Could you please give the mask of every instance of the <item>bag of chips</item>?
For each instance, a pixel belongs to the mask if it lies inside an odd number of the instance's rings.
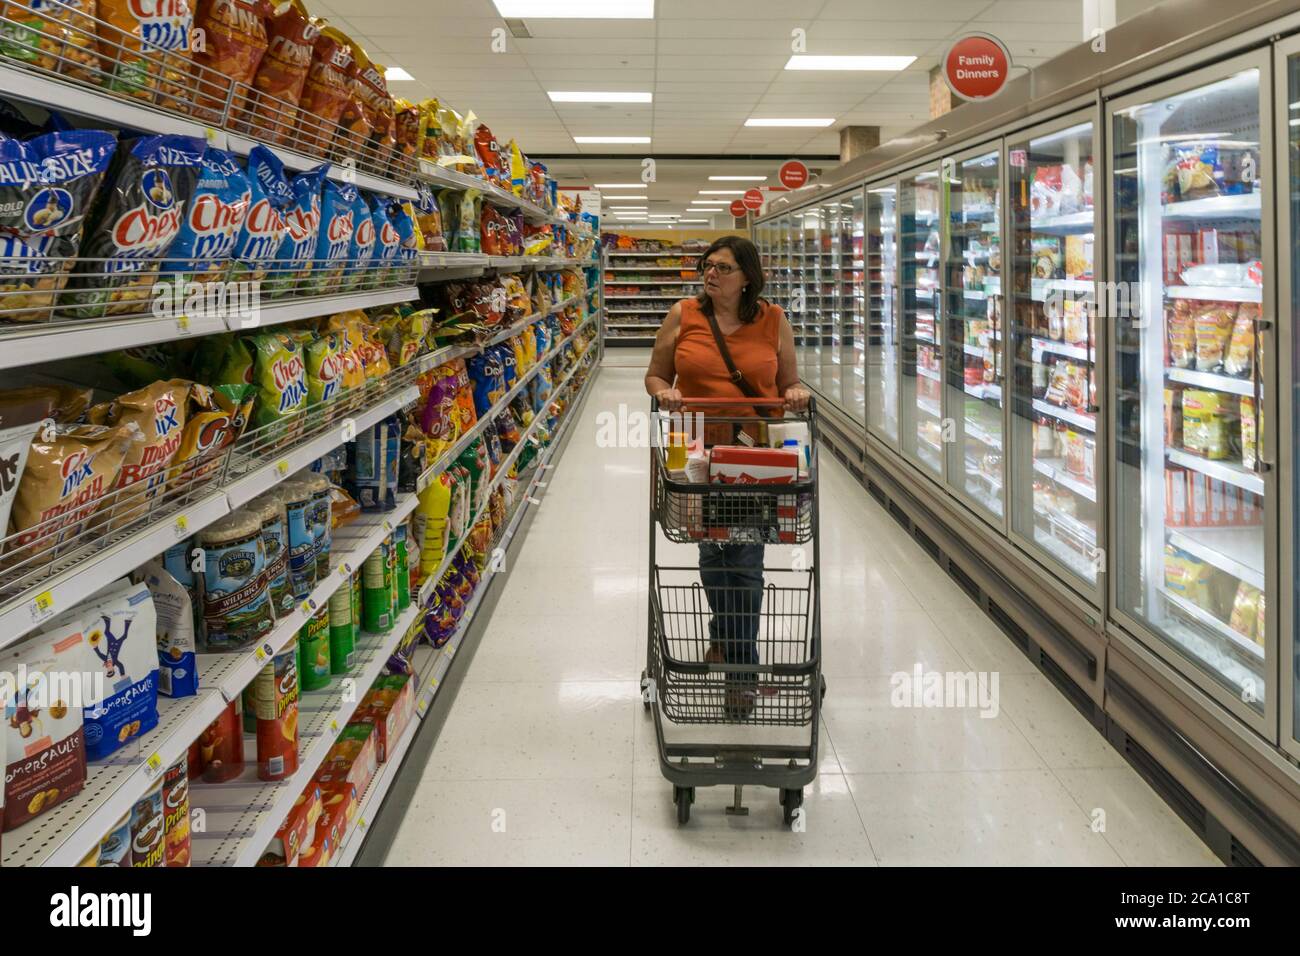
[[[191,66],[190,38],[193,25],[192,11],[188,0],[176,0],[166,3],[140,3],[129,0],[97,0],[99,45],[104,71],[108,76],[103,85],[111,91],[156,104],[164,109],[188,113],[194,97],[187,88],[190,82]]]
[[[390,274],[393,264],[398,260],[401,249],[402,239],[389,214],[390,201],[386,197],[377,194],[370,197],[371,217],[374,227],[375,239],[371,255],[372,263],[371,269],[373,284],[382,286],[390,281]]]
[[[273,8],[265,24],[269,44],[252,81],[256,94],[251,98],[249,124],[255,132],[271,141],[291,144],[297,135],[299,112],[298,108],[311,64],[314,46],[320,31],[307,12],[301,0],[285,0]]]
[[[480,252],[479,222],[479,210],[480,190],[468,189],[461,194],[458,205],[455,244],[452,251],[475,253]]]
[[[340,31],[316,21],[321,30],[313,45],[312,59],[299,103],[304,128],[300,140],[322,153],[331,148],[338,133],[338,124],[351,95],[349,71],[352,65],[350,42]]]
[[[250,420],[256,392],[252,384],[229,384],[212,387],[195,382],[190,389],[190,411],[182,433],[180,445],[168,474],[168,482],[177,485],[204,480],[215,473],[221,464],[221,454],[239,439]]]
[[[322,218],[322,190],[329,164],[322,164],[297,175],[290,182],[292,200],[285,213],[285,235],[276,252],[270,283],[272,296],[303,292],[314,267],[314,256],[318,241]]]
[[[190,381],[175,379],[168,381],[161,381],[89,409],[88,418],[92,425],[118,426],[130,421],[146,437],[143,443],[132,445],[123,460],[111,490],[116,491],[141,481],[143,488],[128,494],[129,501],[112,500],[112,526],[122,526],[143,514],[146,506],[140,503],[155,497],[166,484],[167,469],[180,448],[189,407]]]
[[[349,183],[326,179],[322,185],[320,223],[315,246],[313,273],[307,284],[307,291],[316,294],[330,293],[337,290],[355,240],[357,188]]]
[[[248,178],[233,154],[209,147],[204,154],[197,185],[178,233],[167,251],[167,259],[160,269],[165,277],[178,277],[181,282],[209,283],[222,279],[247,216],[251,199],[251,187]]]
[[[334,332],[323,332],[313,337],[305,346],[307,389],[307,405],[312,406],[332,400],[342,394],[344,379],[343,359],[341,353],[341,336]]]
[[[349,262],[341,288],[345,291],[372,287],[375,282],[375,274],[373,269],[372,256],[376,241],[376,233],[370,204],[359,190],[354,190],[353,209],[353,231],[347,254]]]
[[[1243,303],[1238,308],[1227,353],[1224,359],[1224,372],[1228,375],[1236,377],[1247,378],[1251,376],[1255,351],[1255,323],[1260,317],[1260,307],[1252,303]]]
[[[394,112],[394,134],[396,151],[402,156],[414,159],[420,156],[421,134],[421,116],[419,108],[403,98],[395,98],[393,102]]]
[[[25,141],[0,137],[0,294],[0,319],[11,321],[42,321],[49,318],[59,292],[64,288],[82,242],[83,226],[116,150],[116,136],[96,129],[51,132]]]
[[[258,392],[252,423],[255,429],[293,417],[307,406],[308,391],[302,345],[289,334],[282,332],[264,332],[247,339],[252,348],[254,360],[253,377]],[[294,424],[294,430],[300,429],[303,424],[300,417]]]
[[[353,42],[351,47],[356,65],[353,86],[360,99],[371,132],[370,139],[372,157],[382,168],[391,161],[392,152],[396,143],[394,127],[394,103],[387,87],[384,67],[372,62],[360,45]]]
[[[250,89],[269,44],[265,23],[271,12],[268,0],[197,0],[195,26],[203,31],[204,45],[193,52],[194,62],[203,69],[197,71],[199,116],[208,122],[222,120],[229,97],[231,120],[245,112]]]
[[[80,250],[82,258],[73,277],[70,312],[77,318],[97,318],[141,311],[151,295],[158,264],[182,228],[188,204],[194,195],[207,144],[201,138],[171,135],[146,136],[123,143],[115,155],[110,174],[111,185],[101,192]]]
[[[0,8],[0,15],[6,22],[0,24],[0,56],[46,72],[59,73],[97,85],[101,79],[94,18],[98,13],[95,0],[72,0],[65,4],[51,4],[41,0],[7,0]]]
[[[237,281],[264,281],[287,233],[286,216],[294,201],[294,195],[280,159],[268,148],[258,145],[249,151],[247,175],[250,189],[249,208],[235,242],[233,253],[235,263],[232,278]]]

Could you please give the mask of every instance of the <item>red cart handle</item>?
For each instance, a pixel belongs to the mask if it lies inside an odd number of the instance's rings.
[[[786,400],[782,398],[750,398],[746,397],[730,398],[691,398],[683,397],[680,402],[684,405],[737,406],[784,406]]]

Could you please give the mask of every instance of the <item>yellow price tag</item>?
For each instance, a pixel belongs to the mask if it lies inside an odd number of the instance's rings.
[[[151,777],[155,776],[162,767],[162,758],[156,751],[147,760],[145,764],[147,776]]]
[[[185,334],[191,330],[191,323],[189,317],[186,315],[181,315],[176,318],[177,329],[180,333]]]
[[[263,647],[258,647],[255,651],[255,657],[258,662],[263,662],[267,659],[267,654]]]
[[[219,134],[218,130],[212,127],[205,127],[205,136],[209,145],[214,146],[214,147],[219,145]]]
[[[364,831],[367,826],[366,820],[362,817],[358,817],[358,821],[357,822],[358,828]]]
[[[34,623],[42,621],[55,614],[55,605],[51,591],[48,590],[39,594],[34,598],[29,606],[29,613]]]
[[[277,463],[276,468],[277,472],[282,476],[287,475],[289,470],[289,461],[282,459]]]
[[[175,523],[175,529],[178,535],[183,536],[189,532],[188,516],[182,514],[177,517]]]
[[[331,730],[334,734],[338,734],[340,729],[338,724],[337,719],[332,719],[330,724]]]
[[[311,615],[314,608],[309,600],[304,600],[301,605],[302,612],[306,615]]]

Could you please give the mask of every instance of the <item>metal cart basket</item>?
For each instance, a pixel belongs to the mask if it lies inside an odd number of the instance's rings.
[[[647,666],[642,675],[643,701],[654,718],[661,770],[672,784],[679,824],[688,823],[696,786],[734,786],[734,802],[728,813],[747,813],[741,802],[745,784],[778,788],[786,825],[796,820],[805,787],[816,775],[818,725],[825,684],[821,674],[820,643],[816,410],[811,398],[806,411],[781,415],[781,399],[686,399],[682,417],[670,417],[651,404],[658,441],[652,442]],[[710,445],[765,443],[769,428],[801,421],[807,426],[806,468],[793,483],[710,483],[706,475],[687,476],[668,470],[668,434],[693,420]],[[659,566],[656,524],[670,543],[714,545],[707,566]],[[667,724],[700,726],[698,742],[667,741]],[[767,546],[761,568],[738,557],[745,547]],[[768,563],[774,550],[789,551],[788,568]],[[736,409],[736,415],[692,414],[690,408]],[[806,732],[778,732],[776,728],[807,728]]]

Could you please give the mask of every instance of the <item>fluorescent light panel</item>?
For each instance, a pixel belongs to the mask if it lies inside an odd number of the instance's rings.
[[[552,102],[563,103],[648,103],[652,102],[652,93],[648,92],[586,91],[548,91],[548,95]]]
[[[385,71],[385,78],[386,82],[393,82],[414,81],[414,77],[409,74],[406,70],[398,66],[388,67]]]
[[[768,177],[764,175],[718,175],[707,177],[711,181],[744,181],[761,182],[765,181]]]
[[[700,190],[699,195],[726,195],[743,196],[746,191],[744,190]]]
[[[594,184],[595,188],[600,189],[644,189],[648,188],[647,183],[598,183]]]
[[[836,121],[832,118],[750,118],[745,121],[745,127],[829,127]]]
[[[615,196],[602,194],[602,200],[617,202],[620,201],[632,200],[634,201],[647,199],[647,197],[643,195],[621,195]]]
[[[786,70],[879,71],[898,71],[904,69],[916,60],[915,56],[901,55],[811,55],[797,54],[791,56],[785,67]]]
[[[492,0],[502,19],[520,18],[529,19],[557,18],[574,19],[654,19],[654,0]]]
[[[651,138],[647,136],[573,136],[574,142],[580,144],[651,144]]]

